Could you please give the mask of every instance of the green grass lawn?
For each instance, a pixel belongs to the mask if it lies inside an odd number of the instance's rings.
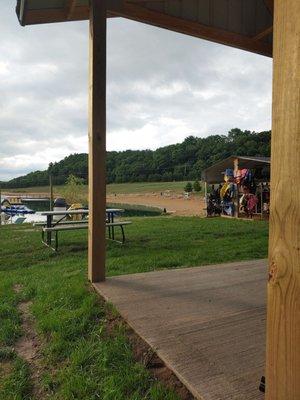
[[[20,400],[48,398],[52,400],[97,400],[140,400],[177,399],[176,394],[153,379],[143,365],[136,362],[123,325],[117,322],[113,329],[108,328],[108,321],[115,312],[102,302],[89,288],[86,275],[87,253],[87,233],[82,231],[62,233],[60,240],[60,252],[54,253],[40,244],[40,232],[35,231],[29,226],[1,226],[0,232],[0,400]],[[219,219],[202,219],[190,217],[154,217],[132,219],[134,223],[126,229],[128,239],[124,246],[111,242],[107,243],[107,274],[112,275],[148,271],[156,269],[190,266],[267,257],[268,223]],[[35,324],[42,350],[39,359],[40,374],[37,384],[44,397],[35,396],[36,391],[32,385],[32,370],[25,361],[16,355],[13,347],[22,334],[20,314],[16,305],[25,300],[33,301],[30,309],[35,319]],[[15,285],[21,285],[21,292],[14,291]]]
[[[107,185],[107,194],[132,194],[154,192],[162,192],[168,190],[173,191],[178,193],[182,193],[187,182],[185,181],[183,182],[151,182],[111,184]],[[4,192],[15,193],[49,193],[49,187],[44,186],[42,187],[34,187],[14,189],[7,189],[3,190]],[[54,186],[54,192],[57,194],[63,194],[65,189],[64,185],[60,186]],[[85,184],[82,188],[83,193],[87,193],[87,187]]]

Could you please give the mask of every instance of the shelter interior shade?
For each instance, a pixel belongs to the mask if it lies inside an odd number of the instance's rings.
[[[273,0],[154,0],[150,1],[144,0],[106,0],[107,17],[123,17],[174,31],[268,56],[272,56],[273,30]],[[16,10],[21,25],[27,25],[70,21],[89,20],[89,0],[17,0]]]
[[[271,161],[269,157],[258,157],[236,156],[231,156],[215,164],[208,168],[203,171],[201,177],[204,182],[211,184],[220,183],[223,179],[224,175],[224,171],[228,168],[233,168],[235,160],[238,160],[238,165],[240,169],[244,168],[253,169],[261,168],[265,166],[270,166]]]

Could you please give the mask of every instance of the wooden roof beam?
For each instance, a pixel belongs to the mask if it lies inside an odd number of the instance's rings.
[[[56,8],[58,9],[38,10],[27,10],[25,18],[23,18],[22,24],[25,25],[41,24],[45,23],[66,22],[66,8]],[[76,6],[73,11],[72,14],[68,20],[71,21],[87,20],[89,17],[89,6]]]
[[[60,8],[38,9],[31,9],[27,10],[26,5],[28,1],[24,0],[20,3],[24,6],[25,11],[22,12],[22,15],[18,15],[22,25],[28,25],[48,23],[53,23],[70,21],[74,21],[89,20],[89,5],[76,5],[78,0],[66,0],[65,7]],[[115,11],[120,8],[123,3],[123,0],[106,0],[107,8],[107,17],[111,17],[115,16],[110,13],[110,9]]]
[[[68,20],[71,20],[73,14],[76,6],[76,0],[67,0],[66,3],[66,15]]]
[[[272,16],[274,15],[274,0],[264,0],[264,2],[267,8]]]
[[[110,9],[111,14],[142,22],[192,36],[227,45],[271,57],[272,55],[272,46],[271,44],[258,41],[254,41],[252,37],[247,36],[205,25],[197,22],[191,21],[161,13],[135,4],[123,3],[123,5],[115,11]]]
[[[145,3],[149,2],[154,3],[159,3],[157,2],[163,3],[167,1],[168,0],[125,0],[125,2],[130,3],[136,4],[141,3]]]
[[[107,12],[107,17],[123,17],[137,21],[142,22],[188,35],[227,45],[267,56],[272,56],[272,45],[263,41],[255,40],[251,37],[210,26],[205,25],[200,23],[169,15],[156,11],[148,9],[140,5],[126,2],[123,0],[106,0]],[[89,6],[75,5],[68,0],[69,19],[66,18],[66,8],[27,10],[25,15],[20,22],[24,25],[69,21],[76,21],[89,19]]]
[[[273,32],[273,26],[270,26],[254,36],[252,37],[253,41],[257,41],[262,39],[267,36]]]

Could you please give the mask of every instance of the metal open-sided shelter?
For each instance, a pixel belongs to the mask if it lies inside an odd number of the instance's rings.
[[[300,241],[300,65],[300,0],[294,0],[82,0],[17,0],[17,12],[20,23],[24,25],[81,20],[90,20],[89,150],[89,201],[90,215],[89,238],[89,277],[92,282],[97,282],[105,279],[105,167],[106,119],[106,17],[123,17],[267,56],[273,56],[273,93],[271,199],[269,254],[266,379],[267,384],[266,400],[298,400],[300,396]],[[288,192],[286,186],[292,187]]]
[[[270,166],[271,162],[270,157],[254,156],[239,156],[233,155],[214,164],[202,171],[201,178],[205,185],[205,199],[207,204],[207,184],[219,184],[224,181],[225,171],[228,169],[232,169],[235,173],[241,169],[246,169],[255,170],[259,173],[255,175],[255,181],[257,181],[259,176],[260,186],[260,217],[263,218],[263,186],[262,182],[270,182]],[[235,184],[235,188],[236,192],[233,200],[234,204],[234,212],[233,217],[240,217],[240,197],[241,189],[240,191],[241,184]],[[264,174],[262,174],[262,170],[264,170]],[[257,208],[256,210],[256,216],[257,214]]]
[[[271,162],[269,157],[259,157],[235,156],[231,156],[209,167],[202,171],[201,178],[205,183],[210,184],[220,183],[223,179],[224,171],[228,168],[234,169],[233,168],[237,162],[237,168],[240,169],[246,168],[251,169],[261,168],[265,166],[269,167]]]

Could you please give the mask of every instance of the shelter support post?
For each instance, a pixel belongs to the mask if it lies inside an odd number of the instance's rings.
[[[207,209],[208,205],[207,192],[207,183],[205,180],[204,187],[204,193],[205,193],[204,195],[205,199],[205,203],[206,217],[208,216],[208,212]]]
[[[295,400],[300,399],[300,25],[299,21],[300,11],[300,0],[275,0],[274,15],[274,41],[273,112],[271,174],[271,202],[270,225],[268,299],[266,381],[266,400]]]
[[[88,271],[89,280],[92,282],[97,282],[105,280],[105,228],[106,206],[106,96],[106,0],[91,0],[90,13],[90,23],[89,42],[90,54],[89,59],[90,63],[89,68],[89,206]]]
[[[237,219],[239,216],[239,185],[237,184],[235,184],[235,188],[234,203],[234,215]],[[239,169],[239,161],[237,157],[235,160],[234,158],[234,176],[236,176],[237,172]]]

